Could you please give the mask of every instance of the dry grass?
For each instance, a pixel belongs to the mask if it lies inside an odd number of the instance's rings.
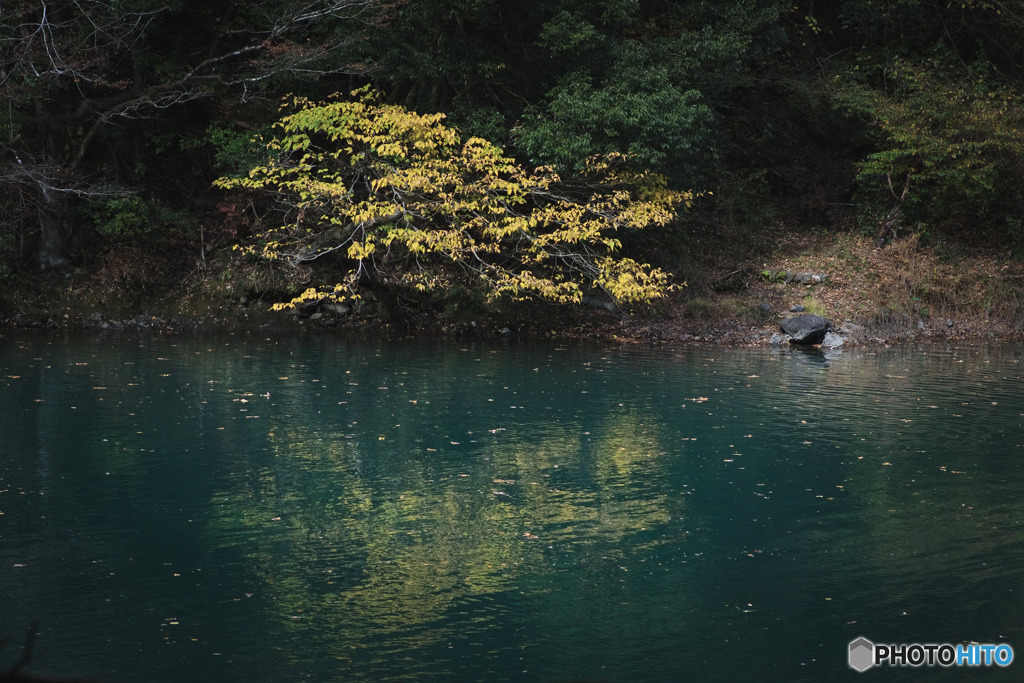
[[[1024,330],[1024,264],[991,254],[979,254],[942,258],[934,248],[923,247],[915,235],[878,250],[868,237],[845,234],[829,238],[817,238],[802,244],[789,244],[803,252],[774,260],[764,266],[824,273],[829,276],[824,284],[813,286],[812,296],[823,308],[822,314],[839,321],[847,320],[866,326],[874,336],[885,338],[913,335],[924,333],[951,335],[1008,334]],[[809,286],[771,284],[784,299],[805,296]]]
[[[789,308],[801,304],[807,312],[825,316],[838,325],[848,321],[864,327],[867,339],[890,341],[907,339],[993,336],[1006,337],[1024,334],[1024,263],[991,253],[953,254],[922,245],[916,237],[904,238],[878,250],[870,237],[849,233],[814,235],[803,233],[777,238],[775,254],[746,264],[746,287],[738,292],[688,291],[658,320],[630,321],[619,334],[643,339],[719,341],[738,343],[763,343],[778,327],[778,321],[791,315]],[[782,270],[826,274],[825,282],[811,286],[771,281],[761,273]],[[772,307],[770,314],[761,310],[764,303]],[[733,263],[723,273],[736,270]]]

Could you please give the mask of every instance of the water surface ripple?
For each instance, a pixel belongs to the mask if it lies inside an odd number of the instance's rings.
[[[74,336],[16,333],[0,337],[0,632],[13,640],[0,654],[0,671],[17,659],[16,643],[34,621],[40,630],[29,672],[117,681],[330,680],[563,680],[648,681],[819,680],[858,676],[846,664],[846,643],[861,635],[877,642],[1005,642],[1024,649],[1024,497],[1024,389],[1021,346],[939,347],[832,352],[755,349],[650,349],[491,343],[358,342],[341,338]],[[1018,664],[985,672],[987,680],[1019,680]],[[965,671],[934,669],[928,679],[957,680]],[[886,677],[910,680],[926,672],[890,669]]]

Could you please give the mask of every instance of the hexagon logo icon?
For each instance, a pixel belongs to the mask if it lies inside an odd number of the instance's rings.
[[[849,643],[848,660],[849,666],[861,673],[874,665],[874,644],[862,636]]]

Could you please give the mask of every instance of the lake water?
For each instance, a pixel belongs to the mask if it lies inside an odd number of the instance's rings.
[[[859,674],[847,666],[847,643],[861,635],[877,643],[1004,643],[1024,649],[1024,346],[819,351],[481,343],[360,342],[340,337],[53,335],[25,332],[0,336],[0,632],[12,638],[0,652],[0,672],[14,663],[31,622],[39,626],[27,673],[88,677],[101,681],[331,681],[388,680],[817,681],[883,675],[889,680],[1021,680],[1024,661],[983,671],[894,669]]]

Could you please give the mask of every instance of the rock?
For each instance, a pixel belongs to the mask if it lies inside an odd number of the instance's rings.
[[[321,304],[321,309],[327,312],[337,315],[345,315],[350,311],[350,307],[346,304],[338,302],[326,302]]]
[[[777,282],[784,282],[788,284],[799,284],[808,285],[821,283],[826,280],[827,275],[822,273],[800,272],[789,270],[782,270],[776,271],[772,270],[763,271],[763,273],[770,281]]]
[[[822,341],[822,347],[829,348],[838,348],[844,345],[846,340],[841,336],[833,332],[829,331],[825,335]]]
[[[806,308],[804,306],[800,305],[793,305],[789,310],[790,312],[797,313],[801,313],[805,312]]]
[[[952,328],[954,324],[952,320],[948,318],[945,320],[945,324],[947,328]]]
[[[772,346],[779,346],[790,342],[792,338],[788,335],[783,336],[778,333],[774,333],[770,339],[768,343]]]
[[[770,313],[773,309],[773,308],[769,303],[764,303],[759,306],[759,310],[763,313]]]
[[[827,332],[833,329],[832,322],[820,316],[809,314],[803,314],[781,321],[780,326],[783,331],[792,337],[791,343],[797,344],[812,345],[821,343]]]
[[[613,301],[609,298],[604,296],[594,296],[584,295],[581,301],[583,305],[592,308],[603,309],[611,313],[615,313],[620,310],[620,307]]]

